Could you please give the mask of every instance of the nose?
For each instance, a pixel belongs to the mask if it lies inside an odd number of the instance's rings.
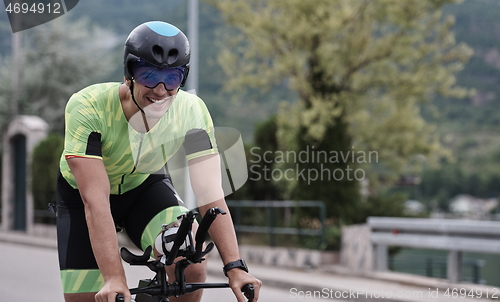
[[[153,88],[153,92],[158,95],[164,95],[167,91],[165,86],[164,83],[161,82]]]
[[[157,95],[161,97],[161,96],[165,96],[167,94],[171,96],[176,94],[177,93],[177,89],[171,90],[173,91],[168,91],[164,83],[163,82],[159,82],[158,85],[153,88],[153,92]]]

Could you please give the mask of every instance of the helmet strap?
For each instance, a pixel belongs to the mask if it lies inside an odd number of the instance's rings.
[[[147,132],[149,132],[149,126],[147,120],[146,115],[143,109],[140,107],[135,99],[134,92],[134,84],[133,80],[129,80],[131,81],[130,86],[130,90],[132,98],[132,99],[134,103],[141,112],[141,113],[145,127]]]

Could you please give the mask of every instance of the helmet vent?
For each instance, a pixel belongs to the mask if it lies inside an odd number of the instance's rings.
[[[174,64],[177,61],[179,53],[178,49],[174,49],[176,48],[172,49],[168,52],[167,64],[172,65],[170,64]]]
[[[154,45],[152,48],[153,56],[157,62],[162,63],[163,63],[164,51],[162,47],[157,45]]]

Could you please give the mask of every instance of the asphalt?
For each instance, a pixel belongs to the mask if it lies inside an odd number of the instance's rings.
[[[491,286],[462,283],[450,283],[443,279],[432,278],[407,274],[388,272],[355,272],[337,265],[329,265],[314,269],[294,269],[249,263],[250,273],[261,280],[264,286],[283,289],[288,292],[292,301],[310,298],[316,298],[330,300],[367,301],[409,301],[458,301],[462,302],[483,301],[491,301],[500,299],[500,289]],[[57,248],[56,239],[36,236],[29,236],[23,233],[5,232],[0,232],[0,242],[6,242],[31,245],[53,249]],[[209,276],[222,277],[222,264],[216,255],[210,256],[207,267]]]

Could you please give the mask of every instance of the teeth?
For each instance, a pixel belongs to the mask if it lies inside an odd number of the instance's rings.
[[[168,98],[166,98],[164,99],[158,100],[150,99],[153,103],[158,104],[162,104],[166,101],[167,101]]]

